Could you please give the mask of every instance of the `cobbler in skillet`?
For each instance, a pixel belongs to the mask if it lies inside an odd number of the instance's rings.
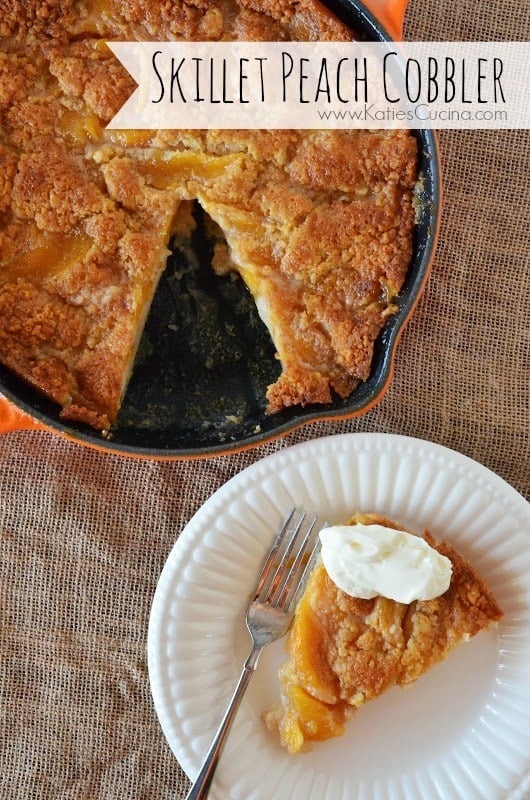
[[[191,209],[197,201],[222,233],[211,264],[220,274],[234,269],[245,282],[272,337],[282,369],[279,379],[268,388],[266,402],[269,413],[292,405],[327,404],[335,394],[345,399],[369,374],[375,340],[395,306],[411,258],[417,152],[416,139],[407,131],[218,131],[115,131],[104,128],[132,92],[135,85],[105,44],[105,40],[350,40],[353,33],[314,0],[192,0],[161,3],[156,0],[26,0],[1,0],[0,23],[0,361],[62,407],[61,416],[105,430],[115,421],[132,369],[143,327],[173,238],[189,239],[195,224]]]

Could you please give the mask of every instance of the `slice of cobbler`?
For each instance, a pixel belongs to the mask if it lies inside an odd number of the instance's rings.
[[[427,531],[424,538],[429,545],[451,562],[451,575],[448,589],[433,599],[402,603],[379,595],[370,599],[363,599],[346,594],[332,581],[321,561],[314,569],[298,606],[287,643],[288,659],[280,669],[281,705],[263,715],[267,728],[279,731],[282,745],[292,754],[308,748],[311,743],[342,735],[347,722],[361,705],[376,698],[393,685],[407,686],[447,656],[457,646],[479,632],[487,629],[502,617],[502,612],[491,592],[469,563],[449,544],[435,541]],[[372,524],[400,531],[405,530],[396,523],[375,515],[356,514],[347,525],[365,525],[368,536]]]

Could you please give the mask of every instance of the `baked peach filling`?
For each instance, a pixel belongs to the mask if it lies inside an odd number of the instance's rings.
[[[103,135],[103,128],[99,119],[95,114],[82,113],[76,110],[66,109],[62,113],[58,123],[58,128],[64,138],[73,144],[84,147],[86,144],[101,142]]]
[[[187,152],[165,153],[156,149],[143,158],[140,153],[136,165],[138,172],[144,177],[149,185],[161,190],[175,190],[177,194],[188,195],[193,194],[188,185],[191,181],[210,182],[221,178],[229,168],[237,167],[241,160],[241,156],[210,156],[201,153]]]
[[[17,233],[13,232],[13,236],[10,243],[10,248],[13,253],[12,257],[7,257],[2,269],[2,277],[10,281],[29,276],[45,278],[49,278],[74,264],[82,261],[93,246],[93,240],[81,230],[66,234],[41,230],[34,224],[19,226]]]

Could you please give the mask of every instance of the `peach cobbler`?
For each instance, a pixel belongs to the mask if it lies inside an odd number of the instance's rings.
[[[417,153],[416,139],[407,131],[186,130],[116,131],[105,127],[134,89],[134,83],[104,42],[114,40],[350,40],[353,33],[314,0],[173,0],[0,0],[0,361],[62,407],[61,416],[105,430],[115,421],[129,379],[144,324],[173,239],[190,237],[195,224],[190,208],[198,202],[223,235],[211,264],[217,272],[235,271],[243,278],[272,337],[282,369],[279,379],[268,388],[267,401],[270,413],[294,404],[329,403],[334,395],[346,398],[370,373],[374,341],[391,313],[411,259]]]
[[[406,687],[447,656],[460,643],[488,628],[502,617],[502,612],[491,592],[469,563],[450,544],[435,541],[427,531],[422,542],[432,547],[434,557],[448,566],[441,594],[424,592],[429,598],[400,603],[381,594],[359,597],[346,593],[332,580],[323,563],[318,563],[311,574],[305,591],[298,605],[288,640],[288,660],[280,669],[281,704],[263,716],[270,730],[278,730],[282,744],[292,753],[306,749],[311,743],[342,735],[347,722],[358,708],[394,685]],[[375,515],[356,514],[347,526],[361,526],[365,542],[383,526],[388,532],[405,530],[394,522]],[[416,553],[408,560],[416,573],[420,564]],[[398,564],[403,562],[402,543],[398,543]],[[370,557],[363,558],[365,574]],[[343,547],[354,547],[358,543],[350,542]],[[388,554],[388,544],[380,551]],[[438,563],[433,574],[441,571]],[[388,583],[388,571],[382,578]]]

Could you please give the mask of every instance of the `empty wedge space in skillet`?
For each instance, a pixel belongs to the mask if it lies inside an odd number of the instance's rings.
[[[101,15],[88,3],[81,15],[65,5],[52,9],[45,23],[37,13],[37,2],[29,3],[27,13],[16,5],[5,11],[6,31],[0,80],[6,102],[1,110],[0,177],[4,188],[0,213],[0,358],[4,364],[62,407],[61,417],[106,429],[115,422],[130,376],[142,331],[173,237],[190,238],[194,225],[189,205],[197,200],[225,237],[215,252],[211,267],[219,273],[236,270],[249,289],[277,350],[282,372],[262,400],[269,413],[289,406],[330,403],[333,397],[348,397],[370,373],[374,341],[392,313],[411,258],[414,221],[413,192],[417,177],[417,139],[404,131],[151,131],[106,131],[105,125],[133,90],[131,82],[104,44],[104,39],[153,37],[270,39],[275,38],[351,39],[353,33],[315,2],[251,5],[240,0],[204,14],[192,3],[175,2],[168,20],[152,13],[148,30],[126,18],[120,3],[106,5]]]

